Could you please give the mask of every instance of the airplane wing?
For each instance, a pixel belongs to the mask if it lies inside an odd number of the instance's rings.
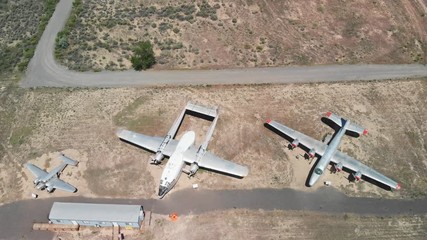
[[[207,151],[197,164],[199,167],[225,173],[239,177],[243,177],[247,176],[249,171],[247,167],[232,162],[221,158]],[[197,158],[197,150],[195,146],[192,146],[184,153],[183,157],[184,161],[190,164],[194,162]]]
[[[118,137],[123,140],[151,151],[156,152],[163,141],[164,138],[161,137],[149,136],[142,134],[126,130],[120,130],[116,133]],[[173,153],[176,147],[178,142],[175,140],[171,139],[168,144],[163,151],[163,154],[167,156],[171,156]]]
[[[45,185],[52,187],[56,189],[60,189],[66,191],[74,193],[77,189],[73,186],[72,185],[65,182],[55,177],[48,181],[49,182]]]
[[[25,166],[27,169],[31,171],[33,175],[37,178],[41,178],[49,174],[45,171],[34,165],[30,163],[26,163]]]
[[[320,155],[321,156],[323,155],[327,146],[326,144],[320,141],[314,139],[304,134],[294,130],[275,121],[269,120],[267,120],[267,124],[272,127],[291,138],[294,140],[298,140],[299,144],[303,145],[304,146],[309,150],[314,149],[316,154]]]
[[[365,165],[359,161],[339,151],[337,151],[331,159],[331,161],[335,163],[335,164],[342,163],[343,167],[344,167],[353,171],[356,172],[360,171],[362,175],[375,180],[390,187],[394,189],[400,189],[400,184],[389,178],[369,167]]]

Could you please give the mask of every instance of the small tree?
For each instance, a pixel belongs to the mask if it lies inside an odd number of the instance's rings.
[[[131,58],[132,65],[134,69],[138,71],[143,70],[145,70],[149,68],[153,65],[155,64],[155,60],[154,53],[152,45],[149,41],[143,41],[138,43],[137,47],[135,47],[133,51],[133,55]]]

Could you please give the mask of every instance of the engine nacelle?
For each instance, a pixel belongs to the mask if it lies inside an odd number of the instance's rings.
[[[310,149],[310,151],[308,153],[309,158],[314,158],[316,153],[314,148],[312,149]]]
[[[51,193],[54,189],[54,188],[50,186],[46,188],[47,192]]]
[[[343,164],[340,162],[336,164],[335,165],[334,167],[337,172],[341,172],[343,168]]]
[[[291,147],[294,148],[295,148],[299,145],[299,141],[300,140],[296,139],[291,143]]]
[[[36,186],[37,189],[39,190],[43,190],[47,187],[46,186],[44,183],[40,182],[38,182]]]
[[[162,152],[157,152],[155,156],[152,158],[152,162],[155,164],[157,164],[161,163],[161,162],[164,158],[164,154],[163,156]]]
[[[355,172],[357,173],[353,173],[353,177],[358,181],[361,179],[362,175],[363,174],[359,171]]]
[[[38,185],[40,181],[39,179],[36,179],[32,182],[36,185]]]
[[[195,162],[191,164],[189,174],[188,172],[189,177],[193,176],[195,175],[199,168],[198,164]]]

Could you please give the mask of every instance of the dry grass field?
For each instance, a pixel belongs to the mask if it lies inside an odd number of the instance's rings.
[[[150,240],[159,239],[231,239],[316,239],[320,240],[341,239],[391,239],[395,240],[402,239],[424,239],[427,234],[426,216],[401,216],[389,217],[361,216],[348,214],[340,215],[333,215],[307,212],[279,211],[255,211],[242,209],[240,210],[220,211],[197,215],[180,216],[176,222],[172,222],[167,216],[153,215],[150,227],[147,222],[144,231],[140,233],[124,230],[125,239],[146,239]],[[112,236],[109,230],[94,229],[76,233],[59,233],[58,237],[62,239],[106,239]]]
[[[334,187],[349,195],[395,198],[409,198],[425,196],[427,192],[427,135],[426,126],[427,85],[425,80],[415,81],[394,81],[351,83],[287,85],[227,86],[126,89],[52,89],[24,90],[4,87],[0,92],[1,101],[6,104],[0,107],[1,138],[0,183],[2,203],[29,197],[34,190],[30,180],[32,176],[22,167],[27,160],[49,169],[54,166],[59,150],[80,161],[79,168],[68,167],[62,176],[80,190],[75,194],[86,196],[138,198],[155,197],[162,167],[148,164],[150,153],[120,141],[115,135],[117,128],[125,128],[147,134],[164,135],[187,101],[209,106],[219,106],[220,118],[208,150],[222,157],[250,167],[250,175],[243,179],[237,179],[206,171],[200,171],[196,178],[189,179],[183,176],[173,191],[191,187],[191,183],[198,183],[202,189],[226,189],[277,188],[290,187],[306,191],[312,191],[322,185],[322,181],[331,180]],[[358,138],[345,137],[340,149],[390,177],[402,183],[403,191],[390,192],[366,182],[350,183],[345,173],[335,174],[325,173],[316,187],[308,188],[303,185],[313,164],[303,158],[302,149],[287,150],[288,142],[263,126],[265,119],[272,118],[317,139],[333,131],[319,120],[326,111],[331,111],[353,120],[369,129],[369,136]],[[186,118],[178,136],[185,130],[195,129],[199,143],[210,123],[193,118]],[[70,194],[58,191],[53,196],[69,196]],[[50,197],[47,193],[40,192],[40,198]]]
[[[347,63],[426,63],[427,24],[426,7],[424,1],[406,1],[368,0],[348,1],[336,0],[308,1],[201,0],[192,1],[150,0],[115,0],[103,1],[81,0],[78,9],[73,13],[72,26],[67,29],[68,37],[61,40],[64,45],[57,48],[57,57],[62,64],[79,71],[108,69],[112,70],[129,69],[131,64],[129,60],[136,42],[143,40],[149,40],[153,43],[157,61],[156,69],[191,69],[248,67]]]

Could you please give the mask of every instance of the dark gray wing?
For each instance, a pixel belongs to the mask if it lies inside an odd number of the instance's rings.
[[[362,175],[375,180],[390,187],[394,189],[400,189],[400,184],[389,178],[369,167],[365,165],[359,161],[339,151],[336,151],[335,155],[330,160],[336,164],[341,163],[344,167],[353,171],[356,172],[360,171]]]
[[[45,171],[34,165],[30,163],[28,163],[24,165],[36,178],[42,178],[44,177],[49,174]]]
[[[247,167],[235,163],[228,160],[223,159],[207,151],[199,161],[197,162],[198,166],[207,169],[225,173],[236,176],[241,177],[247,176],[249,171]],[[196,147],[192,146],[184,153],[183,157],[184,161],[190,164],[196,161],[197,157],[197,151]]]
[[[275,121],[267,120],[267,124],[281,132],[294,140],[297,139],[299,142],[301,144],[310,150],[310,149],[314,149],[316,153],[317,154],[321,156],[323,155],[327,146],[326,144],[320,141],[314,139],[304,134],[294,130],[290,128]]]

